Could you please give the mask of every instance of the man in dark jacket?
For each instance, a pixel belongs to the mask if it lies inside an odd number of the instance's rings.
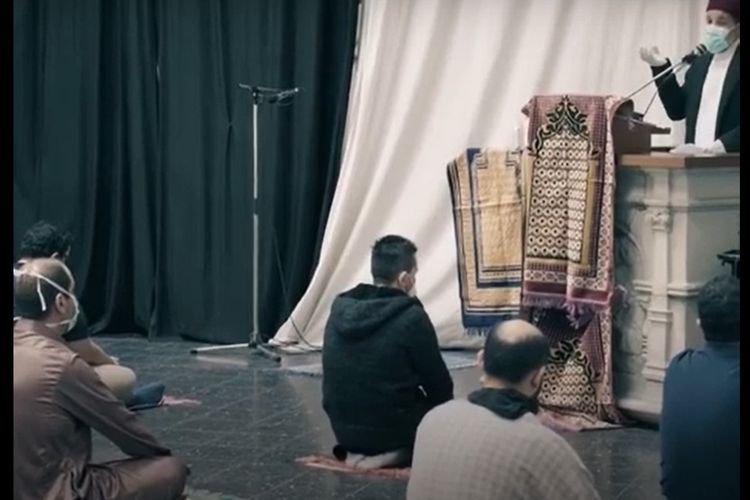
[[[677,121],[686,119],[685,146],[678,148],[673,152],[695,153],[703,152],[716,153],[740,153],[740,0],[709,0],[706,15],[706,26],[702,44],[706,47],[707,53],[697,58],[686,72],[684,84],[680,86],[673,71],[657,80],[660,98],[670,119]],[[660,55],[657,47],[641,48],[641,58],[651,65],[654,77],[671,66],[671,62]]]
[[[330,419],[332,428],[339,444],[334,450],[334,454],[351,465],[367,468],[406,464],[410,459],[417,428],[423,416],[432,408],[453,398],[453,384],[440,352],[434,328],[420,301],[415,297],[416,246],[404,237],[390,235],[378,240],[372,249],[371,268],[374,284],[362,284],[336,297],[325,330],[323,353],[323,406]]]
[[[685,350],[671,361],[665,377],[660,431],[662,455],[662,491],[669,500],[740,500],[740,287],[739,280],[731,276],[722,276],[712,280],[703,287],[698,298],[698,316],[706,341],[702,348]]]

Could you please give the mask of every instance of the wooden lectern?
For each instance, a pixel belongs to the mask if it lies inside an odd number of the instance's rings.
[[[634,111],[632,100],[620,106],[617,111],[612,124],[612,131],[615,155],[632,154],[649,154],[652,150],[652,135],[664,135],[669,134],[671,130],[668,128],[662,128],[652,124],[643,121],[643,117]]]

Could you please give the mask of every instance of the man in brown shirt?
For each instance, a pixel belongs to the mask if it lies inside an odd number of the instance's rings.
[[[53,259],[34,259],[15,272],[14,297],[16,314],[20,317],[14,328],[14,500],[113,500],[126,499],[153,500],[174,500],[182,497],[188,471],[181,461],[172,456],[104,384],[91,367],[65,345],[62,335],[74,326],[78,315],[78,304],[73,292],[75,283],[72,274],[61,261]],[[103,464],[91,464],[91,427],[108,438],[132,459]]]
[[[67,346],[91,366],[110,390],[127,405],[133,403],[141,403],[143,399],[143,389],[134,394],[136,375],[130,368],[120,365],[118,360],[106,353],[103,348],[90,337],[88,319],[81,307],[75,326],[63,334],[63,339]],[[19,268],[32,259],[45,258],[53,258],[59,260],[68,265],[71,253],[73,237],[70,232],[62,230],[51,224],[42,220],[31,226],[22,237],[19,250],[20,258],[15,266]],[[157,403],[163,394],[163,390],[158,390],[148,402]]]

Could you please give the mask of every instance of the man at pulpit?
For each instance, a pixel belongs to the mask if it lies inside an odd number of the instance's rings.
[[[685,145],[673,151],[691,154],[704,152],[715,154],[740,153],[740,0],[709,0],[706,15],[706,26],[702,43],[708,52],[696,58],[686,73],[684,84],[680,86],[673,71],[655,81],[661,101],[670,119],[677,121],[686,119]],[[641,59],[650,64],[654,77],[668,69],[673,63],[661,56],[657,47],[645,47],[640,50]]]

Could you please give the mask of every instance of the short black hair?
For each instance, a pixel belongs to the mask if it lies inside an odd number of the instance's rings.
[[[371,273],[375,282],[388,284],[393,283],[401,272],[410,272],[416,268],[416,256],[417,248],[415,244],[409,240],[401,236],[395,235],[387,235],[376,241],[372,249],[371,256]]]
[[[56,253],[61,257],[64,257],[71,247],[73,239],[70,232],[61,230],[48,222],[42,220],[37,222],[29,228],[23,236],[20,245],[20,258],[43,258],[50,257]]]
[[[729,275],[723,275],[714,278],[705,284],[700,290],[697,303],[701,328],[707,341],[714,341],[735,342],[740,340],[740,279]]]
[[[29,268],[29,263],[21,268],[21,274],[14,277],[14,315],[33,320],[42,319],[50,313],[56,297],[61,292],[46,281],[31,274],[24,274],[23,270]],[[53,260],[41,270],[34,270],[56,283],[65,290],[70,290],[72,284],[70,275],[61,261]],[[40,291],[46,307],[42,306],[42,301],[39,296]]]
[[[508,341],[502,337],[502,322],[495,325],[487,335],[484,348],[484,370],[487,375],[515,384],[520,382],[530,373],[546,365],[548,360],[550,347],[548,339],[539,332],[532,332],[519,338]]]

